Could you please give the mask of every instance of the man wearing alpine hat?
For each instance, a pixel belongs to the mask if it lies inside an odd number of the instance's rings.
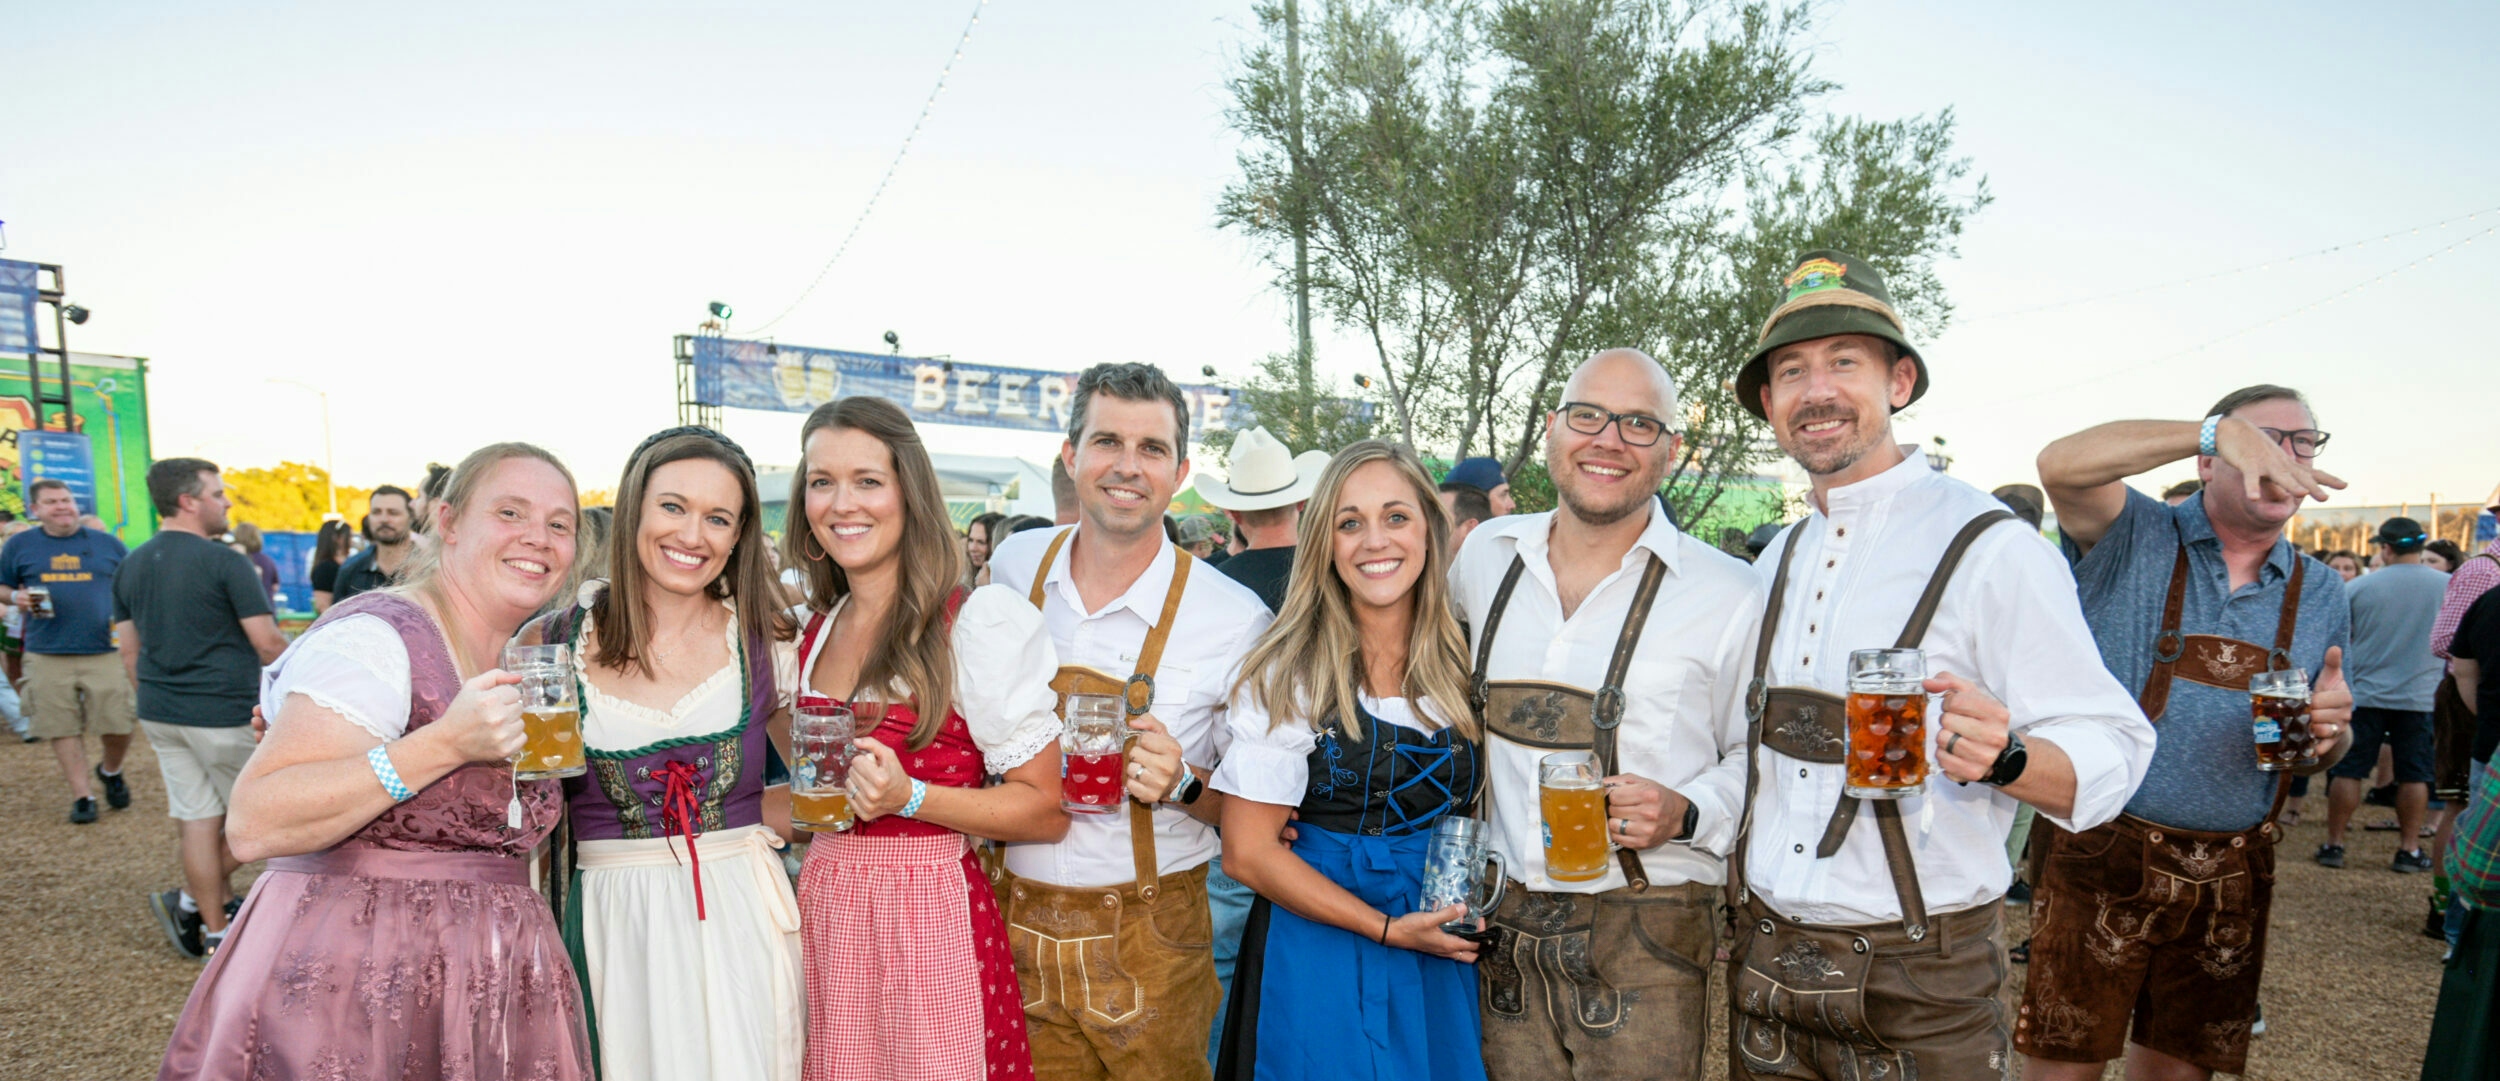
[[[1736,1077],[1977,1079],[2009,1076],[2011,1025],[2002,1004],[2001,900],[2011,878],[2003,846],[2021,803],[2068,830],[2090,829],[2116,816],[2145,773],[2154,734],[2130,696],[2100,664],[2064,560],[1987,493],[1937,471],[1916,447],[1896,444],[1890,415],[1920,398],[1931,382],[1877,271],[1859,257],[1820,249],[1799,257],[1736,383],[1740,404],[1768,421],[1779,446],[1811,476],[1809,512],[1766,549],[1754,568],[1770,589],[1748,701],[1752,774],[1729,879],[1735,938],[1731,975],[1731,1071]],[[1921,649],[1925,721],[1910,748],[1931,765],[1923,783],[1888,790],[1875,775],[1849,786],[1848,694],[1853,651]]]
[[[1214,568],[1257,594],[1271,613],[1280,607],[1295,557],[1300,513],[1332,455],[1315,449],[1296,456],[1263,427],[1253,427],[1237,435],[1228,458],[1228,477],[1221,479],[1199,472],[1192,483],[1200,498],[1226,515],[1245,548]],[[1220,1039],[1230,998],[1230,980],[1253,898],[1253,891],[1224,873],[1220,856],[1209,864],[1208,890],[1214,930],[1213,961],[1224,998],[1219,1000],[1210,1042],[1210,1056]]]

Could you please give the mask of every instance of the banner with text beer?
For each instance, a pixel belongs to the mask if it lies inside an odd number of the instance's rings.
[[[746,409],[804,412],[840,397],[867,395],[885,398],[904,408],[916,423],[954,424],[1064,434],[1077,374],[699,336],[692,339],[696,399],[704,404]],[[1207,430],[1231,428],[1239,412],[1231,390],[1219,386],[1180,384],[1190,409],[1193,441]]]

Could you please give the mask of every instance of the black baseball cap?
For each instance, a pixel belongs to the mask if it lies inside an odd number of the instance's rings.
[[[2426,545],[2429,539],[2422,525],[2412,518],[2399,516],[2387,519],[2380,527],[2375,537],[2376,542],[2387,546],[2400,555],[2421,551]]]

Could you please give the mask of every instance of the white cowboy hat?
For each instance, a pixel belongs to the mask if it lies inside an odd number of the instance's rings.
[[[1308,499],[1332,455],[1316,450],[1293,456],[1261,426],[1243,431],[1235,441],[1229,457],[1229,479],[1220,480],[1208,473],[1198,473],[1192,484],[1203,501],[1222,510],[1255,511],[1288,506]]]

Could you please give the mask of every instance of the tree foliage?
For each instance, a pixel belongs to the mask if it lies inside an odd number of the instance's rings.
[[[1629,345],[1651,352],[1676,376],[1686,405],[1687,442],[1668,484],[1683,522],[1703,519],[1725,487],[1775,453],[1760,422],[1735,404],[1732,384],[1796,252],[1831,245],[1870,261],[1884,273],[1915,335],[1933,337],[1952,314],[1932,267],[1952,253],[1964,221],[1990,198],[1953,147],[1951,112],[1889,121],[1830,115],[1819,104],[1835,87],[1812,72],[1810,6],[1727,0],[1314,0],[1301,15],[1304,111],[1296,140],[1280,1],[1258,8],[1262,37],[1239,58],[1229,119],[1245,139],[1238,175],[1219,201],[1219,222],[1248,236],[1288,276],[1295,224],[1308,230],[1314,303],[1327,318],[1370,344],[1384,406],[1381,425],[1415,446],[1502,457],[1515,473],[1539,451],[1543,423],[1573,365],[1600,348]]]
[[[227,468],[220,473],[232,503],[230,519],[255,524],[265,531],[316,532],[329,508],[328,472],[318,465],[296,462],[283,462],[272,468]],[[340,514],[351,524],[358,522],[366,512],[372,489],[341,486],[336,491]]]

